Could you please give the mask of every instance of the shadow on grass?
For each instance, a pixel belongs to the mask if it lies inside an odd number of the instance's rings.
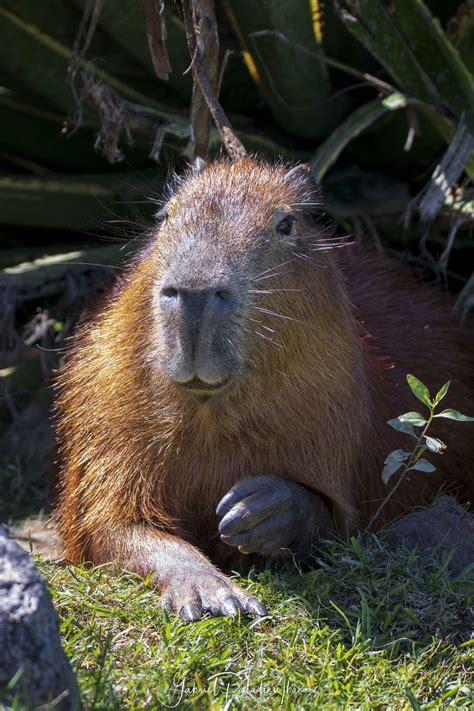
[[[374,535],[369,534],[346,542],[329,542],[321,553],[320,567],[304,572],[298,571],[294,565],[288,565],[280,571],[267,571],[261,574],[275,592],[297,600],[314,619],[317,625],[325,624],[339,630],[345,643],[367,642],[374,651],[390,646],[394,654],[421,649],[435,640],[460,644],[470,639],[474,632],[474,618],[472,608],[474,589],[474,571],[472,566],[455,577],[451,576],[448,566],[450,556],[436,550],[430,555],[419,556],[416,551],[398,547],[394,548],[386,534]]]
[[[263,619],[235,618],[210,618],[186,625],[175,615],[168,615],[159,607],[157,591],[148,582],[129,574],[111,575],[110,566],[90,569],[41,563],[60,617],[66,649],[78,674],[87,708],[157,707],[204,708],[418,708],[417,704],[433,704],[427,708],[441,708],[447,700],[469,707],[469,649],[464,640],[468,630],[468,599],[473,593],[472,579],[460,576],[455,580],[449,579],[446,562],[418,558],[414,553],[391,549],[382,537],[368,536],[365,540],[330,544],[321,567],[302,574],[295,570],[253,572],[235,580],[267,605],[270,614]]]

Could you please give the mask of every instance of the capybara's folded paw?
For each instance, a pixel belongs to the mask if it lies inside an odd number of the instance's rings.
[[[307,536],[311,536],[316,523],[312,494],[304,487],[298,484],[273,475],[262,475],[243,479],[237,482],[221,500],[215,513],[222,518],[219,525],[219,531],[222,541],[228,545],[237,547],[240,552],[246,554],[255,553],[267,556],[280,556],[282,552],[301,542]]]

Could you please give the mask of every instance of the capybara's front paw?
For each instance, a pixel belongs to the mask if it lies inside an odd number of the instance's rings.
[[[256,599],[251,596],[225,576],[215,571],[178,576],[171,581],[169,585],[163,588],[160,603],[168,611],[177,613],[187,622],[199,620],[206,614],[214,616],[235,616],[240,611],[255,617],[263,616],[267,614],[266,608]]]
[[[237,547],[240,552],[245,554],[254,553],[265,555],[281,555],[282,550],[297,546],[307,537],[311,536],[316,524],[312,493],[301,485],[273,475],[262,475],[239,480],[222,499],[217,508],[216,512],[222,519],[219,525],[219,531],[221,538],[226,544]]]

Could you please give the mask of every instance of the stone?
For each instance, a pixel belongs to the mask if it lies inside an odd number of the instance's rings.
[[[441,557],[452,552],[452,556],[448,566],[451,575],[455,576],[462,572],[465,568],[474,563],[474,514],[466,510],[452,497],[445,496],[434,502],[430,507],[408,514],[391,525],[387,530],[389,539],[393,545],[402,545],[409,549],[416,549],[422,555],[430,555],[437,550]]]
[[[15,696],[24,708],[49,707],[66,711],[81,708],[80,699],[75,677],[60,641],[58,620],[44,579],[36,568],[30,555],[8,537],[5,529],[0,526],[0,706],[10,704]],[[18,677],[12,689],[7,688],[16,675]]]

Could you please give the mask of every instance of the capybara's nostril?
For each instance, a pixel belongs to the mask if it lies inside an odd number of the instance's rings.
[[[236,303],[236,298],[233,292],[227,288],[215,290],[213,293],[210,293],[210,297],[211,312],[213,311],[217,314],[223,314],[232,311]]]
[[[162,289],[161,288],[160,296],[164,298],[165,299],[175,299],[178,297],[179,293],[177,289],[172,287],[166,287]]]
[[[193,319],[212,318],[220,315],[224,315],[234,308],[236,302],[236,298],[232,290],[228,288],[192,289],[188,289],[171,286],[163,286],[159,292],[161,307],[168,312],[179,312],[182,316],[191,315]]]
[[[225,289],[220,289],[215,292],[215,298],[216,298],[221,301],[226,302],[230,301],[232,298],[232,294],[229,290]]]

